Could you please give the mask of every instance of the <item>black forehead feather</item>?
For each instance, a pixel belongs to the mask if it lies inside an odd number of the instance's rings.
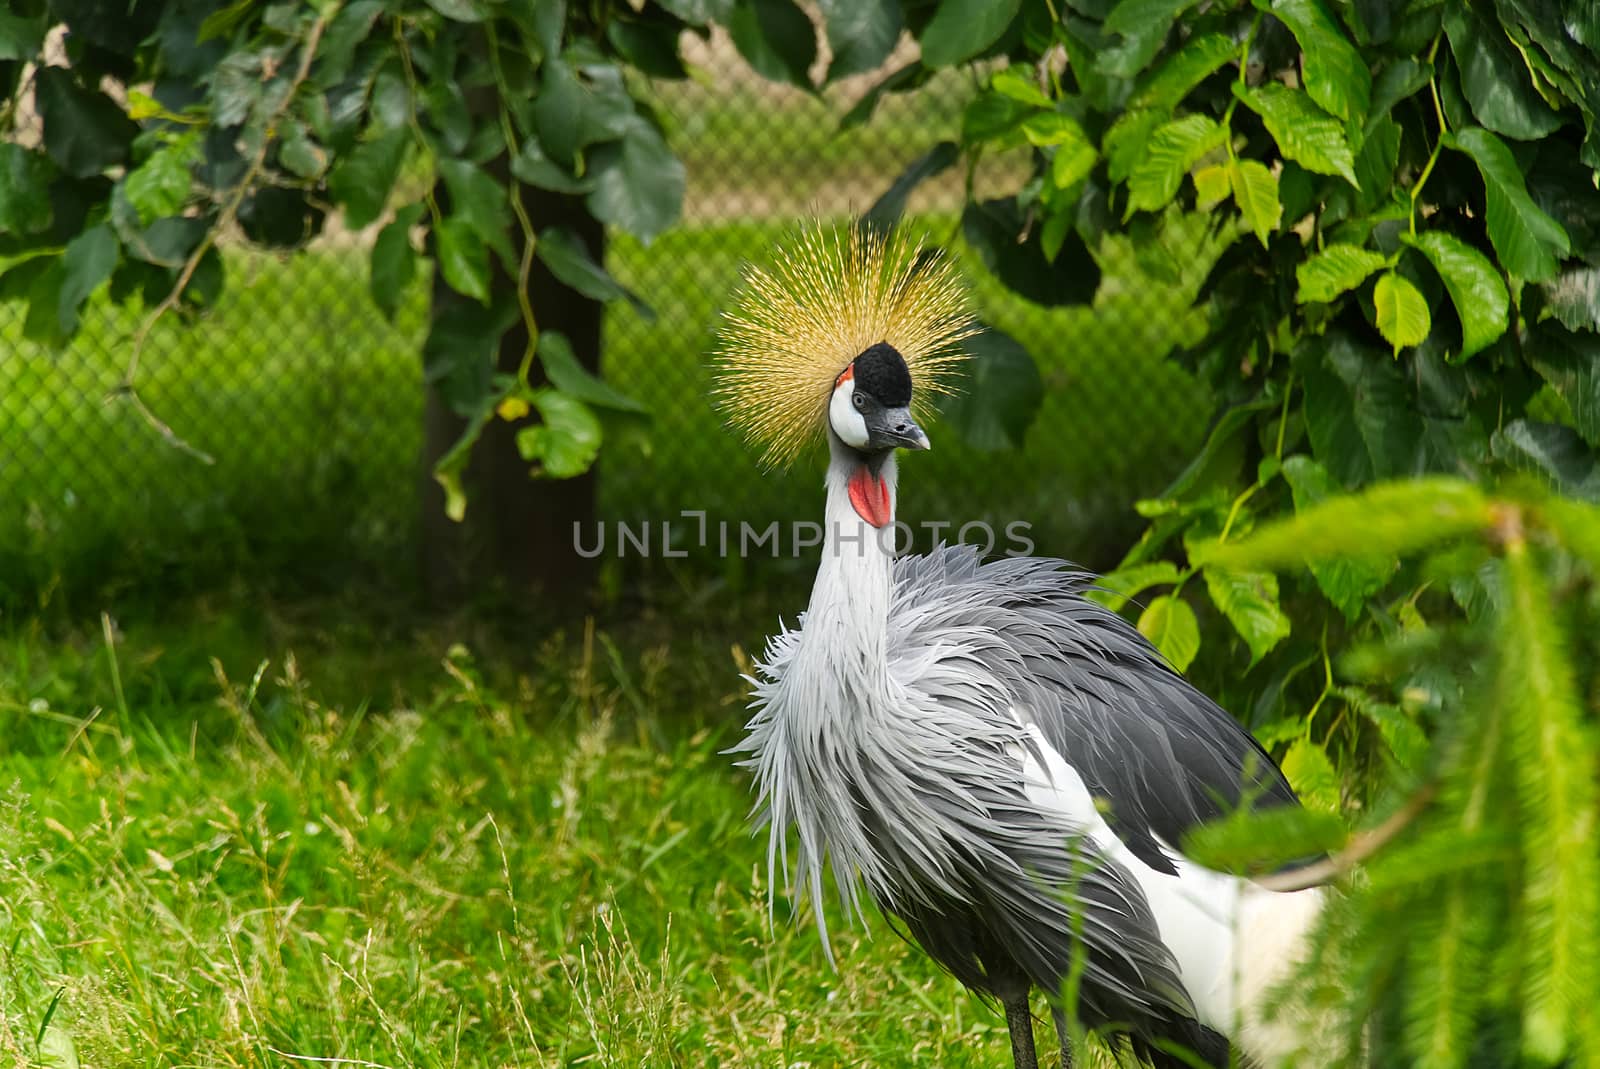
[[[898,351],[886,342],[880,342],[863,351],[854,361],[856,389],[867,393],[886,407],[899,407],[909,405],[912,397],[912,382],[906,362]]]

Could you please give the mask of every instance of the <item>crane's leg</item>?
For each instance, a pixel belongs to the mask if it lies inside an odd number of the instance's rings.
[[[1012,1050],[1014,1069],[1038,1069],[1037,1059],[1032,1030],[1032,1022],[1027,992],[1025,988],[1022,994],[1003,999]]]
[[[1061,1006],[1052,1006],[1052,1015],[1059,1042],[1061,1059],[1060,1064],[1062,1069],[1071,1069],[1073,1061],[1073,1051],[1072,1040],[1065,1011]]]

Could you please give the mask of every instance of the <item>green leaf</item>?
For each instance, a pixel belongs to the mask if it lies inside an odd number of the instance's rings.
[[[1260,162],[1253,160],[1229,160],[1228,174],[1235,202],[1246,222],[1264,247],[1268,244],[1271,233],[1276,229],[1281,219],[1282,211],[1279,200],[1277,178]]]
[[[519,429],[515,438],[521,458],[536,464],[535,474],[556,478],[572,478],[589,470],[598,454],[602,439],[602,425],[591,409],[576,397],[554,389],[534,391],[531,401],[543,419],[541,423]]]
[[[1428,335],[1431,325],[1430,315],[1426,301],[1413,284],[1402,276],[1391,272],[1380,277],[1374,291],[1374,302],[1378,329],[1397,354],[1401,348],[1420,344]]]
[[[1538,474],[1554,485],[1561,493],[1592,502],[1600,502],[1600,468],[1594,452],[1572,428],[1557,424],[1545,423],[1523,418],[1510,421],[1491,436],[1491,448],[1494,456],[1517,470]]]
[[[1074,143],[1065,143],[1057,146],[1051,158],[1051,182],[1057,190],[1070,190],[1090,174],[1099,157],[1098,153],[1088,140]]]
[[[993,328],[986,328],[962,343],[970,358],[964,369],[969,381],[962,391],[944,401],[942,409],[945,420],[957,430],[965,444],[978,452],[1022,448],[1026,433],[1043,401],[1043,383],[1031,354],[1009,335]]]
[[[339,7],[322,36],[312,70],[311,83],[324,89],[337,85],[347,77],[356,49],[371,35],[373,25],[384,6],[381,0],[355,0]],[[244,0],[207,16],[201,25],[198,36],[202,42],[211,37],[224,38],[259,5],[250,0]]]
[[[380,231],[374,243],[371,255],[370,280],[370,291],[375,304],[388,319],[393,319],[401,301],[415,276],[416,254],[411,243],[410,232],[421,217],[422,208],[421,204],[412,204],[398,210],[394,220]]]
[[[1388,259],[1381,254],[1349,244],[1336,243],[1329,245],[1297,266],[1296,275],[1298,286],[1297,299],[1300,303],[1317,302],[1330,302],[1341,294],[1357,287],[1372,273],[1385,265]]]
[[[1471,156],[1477,165],[1486,187],[1486,211],[1489,236],[1501,263],[1512,276],[1530,281],[1546,281],[1555,275],[1558,261],[1570,253],[1569,237],[1562,226],[1537,206],[1528,195],[1521,171],[1507,146],[1491,132],[1480,128],[1468,128],[1444,135],[1444,143]]]
[[[1017,100],[1014,96],[990,89],[977,94],[969,103],[963,112],[961,126],[962,143],[969,147],[992,142],[994,148],[1006,148],[1020,145],[1025,141],[1021,129],[1023,123],[1038,112],[1037,106]]]
[[[1107,160],[1109,177],[1113,183],[1126,181],[1141,161],[1150,137],[1157,127],[1170,119],[1166,109],[1130,110],[1120,115],[1102,137],[1102,153]]]
[[[1553,327],[1542,328],[1530,337],[1525,351],[1528,361],[1544,380],[1551,385],[1567,404],[1575,429],[1591,445],[1600,444],[1600,339],[1591,333],[1569,333]]]
[[[1544,524],[1557,535],[1562,545],[1587,561],[1592,569],[1600,570],[1600,506],[1561,497],[1552,497],[1538,504],[1538,512]]]
[[[1127,104],[1127,110],[1158,109],[1170,110],[1182,102],[1195,87],[1238,53],[1238,45],[1225,35],[1212,33],[1197,36],[1191,39],[1140,82]]]
[[[1294,806],[1275,806],[1256,809],[1241,808],[1228,816],[1201,826],[1184,835],[1182,846],[1184,855],[1218,871],[1237,873],[1271,872],[1290,862],[1335,850],[1346,842],[1348,833],[1343,820],[1331,807],[1317,809]]]
[[[543,153],[564,167],[572,162],[581,144],[581,135],[584,119],[585,96],[576,74],[565,59],[552,57],[544,63],[539,92],[532,105],[532,117],[537,139]]]
[[[1419,773],[1424,769],[1429,753],[1429,745],[1427,737],[1419,726],[1400,706],[1362,699],[1351,703],[1360,713],[1376,727],[1397,763],[1404,769]]]
[[[682,26],[673,21],[650,18],[637,20],[614,16],[606,29],[607,40],[625,62],[640,72],[654,78],[677,80],[688,77],[688,71],[679,52],[679,44]]]
[[[509,240],[510,216],[506,191],[493,177],[480,167],[466,160],[445,157],[437,162],[438,172],[448,190],[450,214],[466,221],[488,247],[494,250],[508,270],[515,270],[518,260]]]
[[[286,125],[286,133],[279,147],[279,162],[291,173],[303,178],[314,179],[322,174],[328,164],[328,153],[313,140],[303,124],[291,123]]]
[[[1251,650],[1253,665],[1290,633],[1290,622],[1278,605],[1279,592],[1277,578],[1269,572],[1252,572],[1236,571],[1208,565],[1203,572],[1212,601],[1229,621]]]
[[[899,0],[820,0],[819,7],[823,15],[832,58],[824,82],[831,83],[848,76],[877,70],[893,50],[904,26]]]
[[[1277,407],[1279,403],[1263,396],[1231,407],[1223,413],[1212,428],[1205,442],[1186,466],[1163,491],[1162,496],[1167,499],[1185,499],[1193,497],[1193,491],[1231,481],[1238,469],[1239,455],[1246,430],[1252,426],[1258,413]]]
[[[457,215],[441,220],[434,230],[436,256],[440,270],[445,280],[453,289],[486,305],[489,303],[490,267],[487,247],[469,222]]]
[[[0,234],[35,234],[48,229],[52,222],[52,210],[49,189],[54,170],[48,158],[41,154],[10,142],[0,142]]]
[[[756,72],[771,81],[784,82],[807,89],[811,88],[809,70],[816,57],[815,29],[806,14],[791,0],[738,0],[726,24],[730,36],[741,54]]]
[[[1355,623],[1370,596],[1381,590],[1395,570],[1396,564],[1392,559],[1380,557],[1341,557],[1310,562],[1310,569],[1321,591],[1349,622]],[[1295,513],[1300,514],[1337,497],[1342,491],[1323,465],[1304,455],[1295,455],[1283,461],[1283,473],[1291,489]]]
[[[568,227],[548,227],[538,235],[536,254],[558,280],[585,296],[598,301],[625,299],[646,319],[653,319],[654,313],[639,297],[617,282],[593,256],[580,237]]]
[[[67,245],[62,261],[62,278],[56,306],[60,331],[63,336],[71,336],[77,329],[81,306],[100,284],[109,279],[118,262],[120,246],[109,225],[101,224],[83,231]]]
[[[1119,35],[1121,40],[1107,48],[1101,49],[1096,57],[1096,69],[1102,73],[1123,78],[1135,76],[1144,69],[1159,50],[1178,15],[1195,4],[1198,0],[1120,0],[1103,21],[1105,33]]]
[[[255,119],[259,128],[263,110],[270,106],[267,102],[267,88],[272,79],[267,73],[267,50],[263,48],[241,48],[225,54],[211,72],[211,120],[217,127],[236,127]]]
[[[483,21],[487,16],[487,12],[481,0],[424,0],[430,7],[449,20],[467,23],[475,23]]]
[[[1336,813],[1341,805],[1341,780],[1323,748],[1302,735],[1291,744],[1280,766],[1284,774],[1305,806],[1310,809]]]
[[[1180,578],[1179,570],[1172,561],[1159,560],[1130,566],[1099,576],[1084,596],[1115,611],[1121,611],[1130,599],[1152,586],[1176,584]]]
[[[486,397],[501,398],[505,392],[496,393],[494,371],[501,337],[521,316],[515,295],[503,294],[486,310],[476,302],[460,298],[452,293],[436,293],[432,302],[432,315],[422,353],[423,379],[455,414],[470,419],[478,412]]]
[[[23,336],[26,340],[57,349],[66,344],[67,336],[62,332],[58,309],[64,272],[61,256],[52,256],[47,259],[42,257],[36,259],[45,265],[32,280],[27,293],[27,311],[23,324]]]
[[[1579,266],[1564,271],[1551,281],[1543,285],[1546,311],[1571,331],[1600,331],[1600,267]]]
[[[306,190],[279,185],[260,185],[241,202],[238,217],[240,229],[251,242],[275,248],[297,248],[303,246],[321,227],[324,216],[321,205],[313,203]]]
[[[1460,74],[1460,84],[1477,120],[1485,127],[1512,138],[1527,140],[1542,138],[1560,126],[1563,120],[1541,97],[1531,82],[1528,64],[1497,23],[1485,17],[1470,3],[1453,3],[1444,6],[1443,22]]]
[[[148,225],[156,219],[179,214],[190,194],[192,182],[191,168],[202,158],[198,134],[191,131],[153,152],[144,162],[127,174],[123,182],[124,194],[143,224]]]
[[[870,119],[882,98],[888,93],[905,93],[926,84],[935,72],[918,61],[913,60],[895,69],[874,83],[840,118],[838,128],[841,132],[858,127]]]
[[[1200,649],[1200,635],[1197,620],[1191,607],[1180,598],[1172,595],[1164,595],[1153,600],[1141,615],[1136,627],[1161,653],[1176,671],[1184,672]]]
[[[934,14],[922,31],[920,39],[922,61],[925,66],[936,69],[957,64],[981,53],[998,40],[1020,9],[1020,0],[941,0]]]
[[[592,153],[590,163],[596,186],[586,201],[596,218],[627,231],[647,242],[676,221],[681,212],[685,185],[684,166],[670,151],[654,126],[637,115],[627,123],[626,133],[619,144],[602,145]]]
[[[462,478],[474,448],[483,430],[494,417],[496,407],[504,392],[482,398],[474,411],[470,415],[461,435],[435,464],[433,477],[445,494],[444,512],[448,518],[459,523],[464,519],[467,503],[467,498]]]
[[[1294,160],[1310,171],[1343,177],[1354,186],[1360,187],[1354,168],[1355,158],[1341,124],[1326,113],[1304,92],[1290,89],[1275,81],[1251,89],[1242,89],[1237,82],[1232,84],[1235,95],[1260,117],[1285,158]]]
[[[1387,60],[1379,70],[1373,83],[1367,128],[1369,137],[1373,124],[1388,116],[1396,105],[1428,85],[1435,72],[1432,64],[1410,56],[1401,56]]]
[[[865,224],[885,229],[893,226],[904,213],[909,196],[922,182],[945,171],[960,159],[960,150],[953,141],[941,141],[911,163],[871,207],[863,217]]]
[[[1355,160],[1355,171],[1360,191],[1356,200],[1357,212],[1369,212],[1387,204],[1393,205],[1389,195],[1394,186],[1398,164],[1402,133],[1400,125],[1387,115],[1382,115],[1372,122]]]
[[[1338,24],[1318,0],[1255,0],[1256,6],[1270,11],[1290,29],[1301,47],[1304,84],[1311,98],[1325,110],[1346,123],[1361,123],[1366,116],[1371,92],[1371,78],[1365,63]]]
[[[1304,377],[1304,410],[1315,457],[1345,486],[1359,486],[1378,478],[1432,471],[1456,472],[1464,461],[1479,462],[1484,459],[1481,423],[1465,406],[1442,397],[1419,403],[1419,397],[1445,376],[1462,374],[1442,365],[1442,354],[1419,348],[1416,367],[1403,370],[1397,360],[1387,359],[1379,348],[1338,329],[1321,339],[1305,336],[1297,347],[1295,360]]]
[[[182,292],[182,302],[192,307],[212,307],[222,292],[226,271],[220,250],[213,246],[204,253],[198,262],[189,284]]]
[[[968,245],[976,252],[983,263],[1004,285],[1028,300],[1047,306],[1092,301],[1100,280],[1100,269],[1079,233],[1070,230],[1053,261],[1046,258],[1038,228],[1026,226],[1015,197],[968,203],[962,215],[962,234]]]
[[[1341,495],[1309,508],[1293,517],[1264,525],[1242,540],[1209,547],[1197,563],[1247,569],[1280,569],[1287,566],[1341,558],[1398,558],[1456,538],[1487,530],[1494,524],[1495,512],[1490,502],[1475,485],[1460,479],[1433,476],[1380,483],[1360,493]]]
[[[1196,195],[1196,207],[1202,211],[1208,211],[1225,201],[1231,194],[1231,185],[1228,168],[1225,163],[1205,166],[1195,170],[1192,174]]]
[[[1100,155],[1077,121],[1062,113],[1052,111],[1036,115],[1023,124],[1022,130],[1029,142],[1037,147],[1054,147],[1051,159],[1051,181],[1057,190],[1069,190],[1089,174]]]
[[[1502,938],[1495,919],[1502,910],[1503,893],[1487,892],[1484,879],[1458,870],[1428,878],[1427,912],[1407,935],[1402,956],[1414,976],[1427,976],[1427,983],[1413,986],[1407,993],[1404,1038],[1413,1065],[1450,1066],[1471,1064],[1481,1032],[1480,1011],[1490,985],[1484,981],[1493,974],[1494,955]],[[1390,868],[1406,867],[1406,876],[1417,883],[1420,866],[1404,847],[1383,859]],[[1488,838],[1480,833],[1472,835],[1463,830],[1449,836],[1455,857],[1476,853],[1470,847]],[[1425,838],[1410,850],[1424,850],[1433,844]],[[1433,840],[1447,838],[1435,832]],[[1488,871],[1504,871],[1498,865]]]
[[[733,7],[733,0],[659,0],[663,8],[694,26],[703,26],[710,23],[726,23],[730,17]]]
[[[1029,64],[1019,63],[996,70],[989,80],[989,87],[996,93],[1026,105],[1031,109],[1050,110],[1055,109],[1055,101],[1039,86],[1037,70]]]
[[[1127,179],[1129,215],[1135,211],[1158,211],[1172,200],[1189,170],[1206,154],[1224,143],[1228,131],[1214,120],[1205,115],[1190,115],[1164,123],[1154,130],[1145,146],[1143,154]]]
[[[329,176],[328,185],[331,198],[344,208],[344,222],[349,229],[358,230],[366,227],[382,214],[404,158],[409,139],[408,131],[397,129],[358,145],[335,164]]]
[[[587,194],[593,190],[595,183],[591,177],[578,178],[547,157],[536,138],[529,138],[511,162],[510,167],[512,174],[521,181],[530,185],[560,193],[575,194]]]
[[[1505,603],[1499,636],[1500,660],[1493,699],[1503,708],[1513,756],[1525,861],[1522,881],[1523,1045],[1526,1052],[1543,1063],[1558,1061],[1568,1050],[1576,1017],[1589,1011],[1599,980],[1595,951],[1600,941],[1593,895],[1600,882],[1600,855],[1594,848],[1595,815],[1600,803],[1594,771],[1597,759],[1592,731],[1586,730],[1583,701],[1549,585],[1535,555],[1519,538],[1507,544],[1504,561]]]
[[[643,415],[648,411],[644,405],[593,374],[579,363],[566,336],[554,330],[541,330],[539,337],[537,352],[546,377],[552,385],[564,393],[588,404],[609,409]]]
[[[28,62],[34,59],[43,45],[48,25],[43,16],[25,17],[0,11],[0,61],[15,61]]]
[[[138,126],[106,94],[81,87],[67,68],[45,65],[35,72],[35,102],[44,126],[43,141],[46,152],[65,174],[80,178],[95,176],[127,161],[132,140],[138,132]]]
[[[1463,347],[1458,359],[1466,360],[1499,339],[1508,327],[1509,297],[1503,281],[1491,262],[1483,253],[1450,234],[1430,229],[1415,237],[1402,231],[1401,239],[1419,249],[1432,264],[1445,284],[1462,325]]]

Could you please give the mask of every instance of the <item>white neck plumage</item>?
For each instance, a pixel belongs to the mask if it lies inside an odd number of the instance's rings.
[[[896,462],[892,453],[884,456],[875,473],[887,498],[889,523],[880,528],[861,516],[852,500],[850,485],[863,468],[862,455],[830,433],[831,459],[826,478],[826,502],[822,554],[806,617],[799,656],[832,666],[854,698],[869,699],[884,692],[887,663],[886,637],[896,533],[892,520],[896,498]]]

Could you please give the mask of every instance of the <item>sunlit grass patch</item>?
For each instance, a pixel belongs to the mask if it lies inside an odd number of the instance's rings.
[[[839,940],[840,971],[828,969],[809,923],[792,923],[783,896],[769,926],[764,846],[747,831],[748,786],[722,753],[737,729],[717,694],[688,722],[646,723],[631,710],[667,701],[674,683],[641,649],[588,658],[556,647],[519,677],[484,671],[459,647],[408,692],[336,707],[320,699],[327,688],[281,649],[263,667],[232,652],[215,664],[135,631],[115,638],[122,697],[112,682],[108,649],[89,634],[61,644],[16,635],[0,675],[0,944],[7,948],[0,991],[0,1049],[10,1061],[103,1066],[292,1064],[304,1058],[341,1058],[394,1067],[468,1065],[1004,1065],[1005,1025],[878,921]],[[347,648],[338,690],[388,690]],[[682,648],[674,657],[723,661],[729,696],[738,693],[726,652]]]

